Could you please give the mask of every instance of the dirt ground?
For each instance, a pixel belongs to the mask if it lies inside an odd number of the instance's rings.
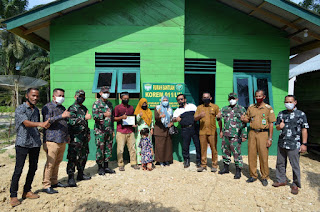
[[[85,173],[91,173],[92,180],[78,182],[78,188],[58,188],[59,194],[49,195],[41,191],[42,172],[45,162],[45,155],[42,149],[32,191],[38,192],[41,198],[34,200],[24,200],[21,205],[13,208],[9,205],[9,189],[15,161],[15,149],[10,149],[0,155],[0,211],[99,211],[225,211],[320,211],[320,167],[319,158],[314,158],[309,155],[301,157],[302,187],[298,195],[291,195],[289,186],[275,188],[270,185],[275,177],[275,166],[276,156],[269,157],[269,167],[271,167],[271,178],[267,187],[263,187],[260,181],[249,184],[245,182],[248,176],[248,158],[244,157],[245,164],[242,178],[234,181],[233,176],[235,171],[234,164],[230,165],[232,173],[224,175],[208,172],[197,173],[194,162],[189,169],[184,169],[182,163],[176,161],[169,167],[158,167],[151,172],[139,170],[133,170],[128,163],[124,172],[119,172],[115,162],[111,162],[111,167],[115,169],[117,173],[113,175],[100,176],[96,174],[97,167],[94,161],[88,161]],[[66,162],[61,163],[59,177],[61,182],[67,183]],[[27,162],[20,181],[19,198],[21,198],[23,186],[28,168]],[[288,167],[287,178],[292,179],[291,167]],[[222,166],[221,159],[218,165]]]

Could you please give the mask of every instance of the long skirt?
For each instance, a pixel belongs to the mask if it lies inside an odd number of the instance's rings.
[[[155,138],[155,161],[160,162],[166,162],[171,161],[173,160],[172,141],[170,135],[166,136],[154,136]]]

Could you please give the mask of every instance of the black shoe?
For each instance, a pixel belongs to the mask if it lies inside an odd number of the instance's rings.
[[[237,167],[236,168],[236,172],[234,178],[235,179],[240,179],[241,177],[241,168]]]
[[[265,179],[262,180],[262,185],[265,186],[269,185],[268,184],[268,181]]]
[[[105,161],[104,166],[105,173],[111,174],[115,174],[116,172],[108,167],[108,162],[106,162]]]
[[[170,161],[169,163],[168,161],[164,163],[166,167],[167,166],[170,166]]]
[[[196,165],[197,168],[200,168],[201,166],[201,162],[197,162]]]
[[[51,188],[56,188],[60,187],[64,188],[67,187],[67,186],[59,182],[57,184],[53,185],[51,185]]]
[[[229,165],[224,163],[224,168],[218,172],[218,173],[222,175],[222,174],[226,174],[229,173]]]
[[[55,191],[52,187],[48,187],[50,188],[43,189],[43,192],[46,192],[48,194],[52,194],[59,193],[56,189]]]
[[[102,168],[102,164],[98,164],[98,174],[101,175],[105,175],[105,171],[103,167]]]
[[[190,159],[185,159],[184,164],[184,168],[186,168],[190,167]]]
[[[77,176],[77,180],[79,181],[86,180],[90,180],[91,178],[91,176],[87,175],[86,176],[83,172],[79,171]]]
[[[74,178],[74,174],[69,174],[68,177],[68,187],[77,187],[77,186],[76,182]]]
[[[258,179],[256,179],[252,177],[248,178],[249,179],[245,181],[248,183],[251,183],[257,180]]]

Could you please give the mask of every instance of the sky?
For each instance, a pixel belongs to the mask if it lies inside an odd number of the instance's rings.
[[[55,0],[29,0],[28,10],[29,9],[30,9],[37,5],[42,4],[46,4]]]

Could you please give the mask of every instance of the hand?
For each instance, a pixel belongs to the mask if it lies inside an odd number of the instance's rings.
[[[247,139],[243,137],[242,138],[242,142],[245,142]]]
[[[111,114],[110,110],[107,110],[104,114],[103,112],[104,117],[111,117]]]
[[[133,128],[136,128],[138,126],[136,125],[132,125]]]
[[[272,145],[272,141],[268,139],[267,144],[266,148],[267,147],[268,148]]]
[[[66,110],[62,113],[62,118],[69,118],[70,116],[70,112]]]
[[[121,119],[126,119],[127,117],[127,115],[125,114],[121,116]]]
[[[221,117],[221,111],[219,111],[219,112],[216,116],[217,119],[220,119]]]
[[[281,128],[279,129],[283,129],[285,126],[285,124],[283,118],[282,121],[279,126]]]
[[[303,153],[307,151],[307,146],[303,145],[301,145],[299,151],[299,152]]]
[[[49,124],[50,119],[50,117],[47,121],[43,122],[40,123],[40,127],[47,129],[50,127],[50,122]]]
[[[241,116],[240,120],[243,122],[248,122],[249,120],[245,117],[245,113]]]
[[[115,137],[115,132],[113,132],[113,137]]]
[[[220,138],[223,138],[223,132],[221,130],[220,134]]]
[[[203,110],[199,115],[200,119],[201,118],[205,117],[205,112]]]
[[[169,128],[174,124],[171,122],[166,126]]]
[[[153,127],[150,131],[150,134],[152,137],[153,133]]]
[[[164,118],[165,116],[165,114],[161,113],[160,114],[160,118]]]
[[[93,117],[90,116],[92,115],[88,113],[88,110],[85,116],[85,120],[89,120]]]
[[[176,119],[177,122],[180,122],[181,121],[181,117],[179,115]]]
[[[139,114],[140,118],[141,117],[143,116],[143,112],[141,111]]]

